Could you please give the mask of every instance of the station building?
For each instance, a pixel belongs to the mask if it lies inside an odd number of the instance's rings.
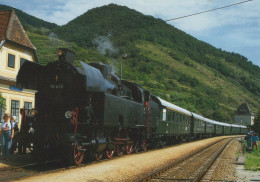
[[[247,103],[244,103],[242,104],[238,107],[236,113],[235,111],[234,121],[236,124],[249,125],[253,125],[254,123],[254,114],[251,110]]]
[[[21,116],[19,110],[24,107],[28,109],[34,107],[35,91],[16,87],[16,77],[21,66],[26,61],[38,62],[36,53],[36,49],[28,37],[23,27],[16,14],[13,10],[8,11],[0,11],[0,92],[4,100],[6,107],[0,106],[0,117],[2,122],[4,112],[10,113],[11,116],[16,116],[18,122],[20,127],[21,121]]]

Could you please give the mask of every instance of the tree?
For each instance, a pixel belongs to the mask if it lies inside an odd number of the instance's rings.
[[[0,122],[2,120],[1,116],[2,118],[1,114],[3,113],[1,113],[3,108],[7,108],[6,107],[4,100],[4,97],[3,99],[2,95],[0,91]]]
[[[258,133],[259,136],[260,134],[260,110],[259,110],[256,115],[256,117],[254,121],[253,130]]]
[[[0,106],[3,105],[5,106],[4,100],[0,91]]]

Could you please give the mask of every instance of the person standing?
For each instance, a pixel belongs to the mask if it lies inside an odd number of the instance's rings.
[[[16,149],[18,145],[17,143],[18,143],[17,139],[17,135],[19,131],[18,124],[16,121],[16,116],[11,116],[11,121],[14,131],[13,133],[12,144],[10,151],[11,154],[13,154]]]
[[[253,149],[255,145],[257,151],[258,147],[258,141],[259,139],[256,133],[253,133],[252,140],[252,149]]]
[[[250,127],[248,132],[247,133],[247,137],[246,135],[247,139],[247,150],[250,151],[252,150],[252,134],[253,132],[251,128]]]
[[[10,123],[10,115],[7,113],[6,113],[3,118],[4,120],[0,126],[0,128],[2,135],[1,139],[2,143],[2,159],[4,160],[8,160],[10,152],[10,149],[12,144],[12,140],[14,132],[14,127],[12,123],[11,121]]]

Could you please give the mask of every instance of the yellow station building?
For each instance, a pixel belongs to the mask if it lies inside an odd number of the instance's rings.
[[[25,108],[29,109],[34,107],[35,91],[16,87],[16,77],[21,66],[26,61],[38,62],[36,53],[36,49],[30,41],[17,16],[13,10],[8,11],[0,11],[0,92],[6,104],[5,108],[0,105],[0,117],[2,122],[4,112],[10,113],[10,115],[16,116],[20,127],[21,121],[20,108]]]

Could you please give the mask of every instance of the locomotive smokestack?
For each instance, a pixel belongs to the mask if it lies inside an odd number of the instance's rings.
[[[67,63],[73,64],[74,62],[75,53],[72,51],[66,48],[59,48],[58,52],[57,50],[57,55],[59,56],[59,60],[62,61],[69,62]]]

